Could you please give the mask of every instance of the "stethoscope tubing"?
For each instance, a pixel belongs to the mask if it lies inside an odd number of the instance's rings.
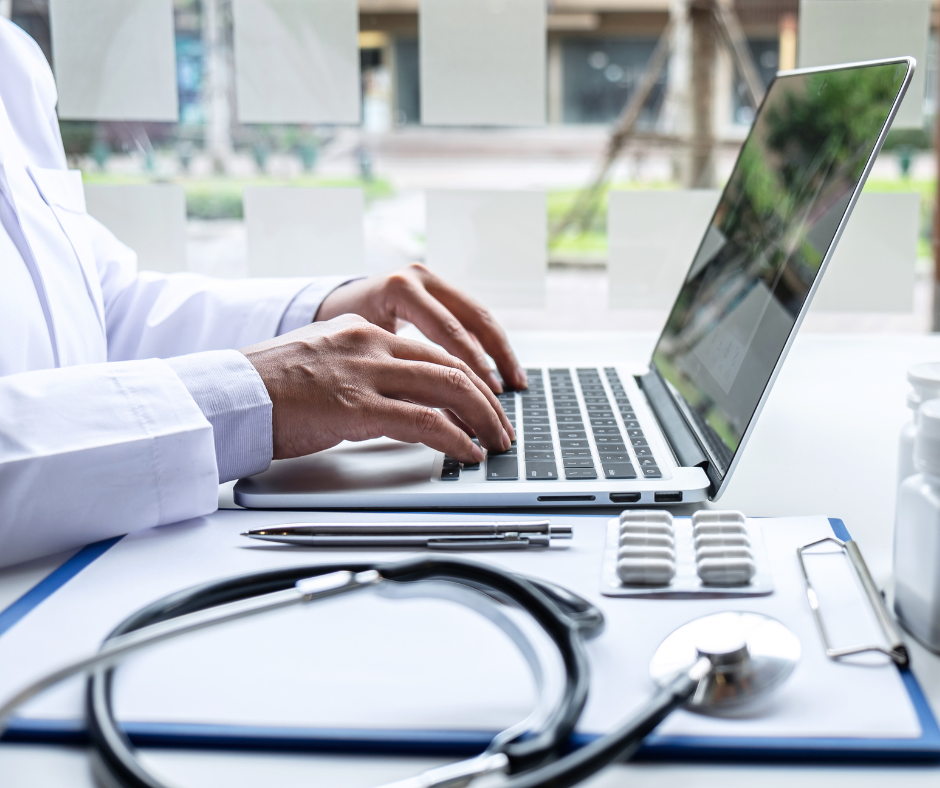
[[[282,592],[304,579],[337,572],[362,573],[373,571],[392,582],[401,583],[441,580],[464,584],[505,601],[511,601],[532,616],[554,643],[563,661],[566,682],[563,696],[540,731],[499,743],[510,775],[535,769],[560,757],[586,703],[589,681],[589,663],[582,643],[603,629],[603,615],[589,603],[558,586],[472,562],[450,558],[426,557],[391,563],[347,563],[288,568],[209,583],[173,594],[144,608],[125,620],[109,634],[104,644],[177,617],[266,594]],[[104,667],[91,674],[86,686],[86,713],[89,736],[107,782],[127,788],[166,788],[163,782],[143,768],[129,739],[114,719],[112,701],[113,667]]]

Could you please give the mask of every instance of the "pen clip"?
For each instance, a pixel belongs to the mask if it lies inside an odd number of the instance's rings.
[[[449,550],[465,550],[469,549],[492,550],[509,550],[518,549],[522,550],[534,547],[549,547],[549,538],[533,538],[526,536],[520,537],[517,533],[497,536],[444,536],[427,539],[427,545],[428,549]]]

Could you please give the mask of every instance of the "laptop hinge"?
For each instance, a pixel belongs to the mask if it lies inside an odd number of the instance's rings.
[[[681,466],[686,467],[699,467],[703,469],[711,482],[709,494],[713,495],[720,485],[721,476],[719,471],[710,460],[698,437],[691,428],[679,409],[663,381],[654,369],[645,375],[636,377],[637,383],[643,391],[658,421],[660,426]]]

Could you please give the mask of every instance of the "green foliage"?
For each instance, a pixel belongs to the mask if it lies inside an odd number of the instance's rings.
[[[901,147],[906,147],[918,150],[927,150],[933,147],[930,134],[925,127],[920,129],[894,129],[890,130],[883,146],[883,151],[893,151]]]
[[[96,123],[92,121],[60,121],[60,129],[65,153],[69,156],[77,156],[86,154],[91,152],[96,138]]]
[[[358,187],[363,189],[367,203],[395,195],[388,181],[379,179],[365,183],[356,179],[323,178],[307,176],[291,180],[260,177],[245,179],[220,177],[200,178],[181,178],[174,181],[184,187],[188,218],[204,220],[239,219],[243,217],[243,192],[246,187],[262,186],[282,186],[327,188]],[[104,174],[89,171],[82,174],[85,183],[114,184],[151,182],[145,178],[131,178]]]

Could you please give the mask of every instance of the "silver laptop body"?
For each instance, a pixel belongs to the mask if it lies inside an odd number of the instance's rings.
[[[517,443],[505,454],[488,456],[479,466],[465,466],[428,447],[384,439],[345,444],[307,457],[273,462],[267,471],[236,483],[235,503],[249,508],[324,509],[485,509],[551,506],[645,506],[716,500],[725,490],[908,87],[916,64],[910,57],[783,72],[771,84],[646,370],[617,367],[553,367],[527,370],[530,389],[499,396],[517,432]]]

